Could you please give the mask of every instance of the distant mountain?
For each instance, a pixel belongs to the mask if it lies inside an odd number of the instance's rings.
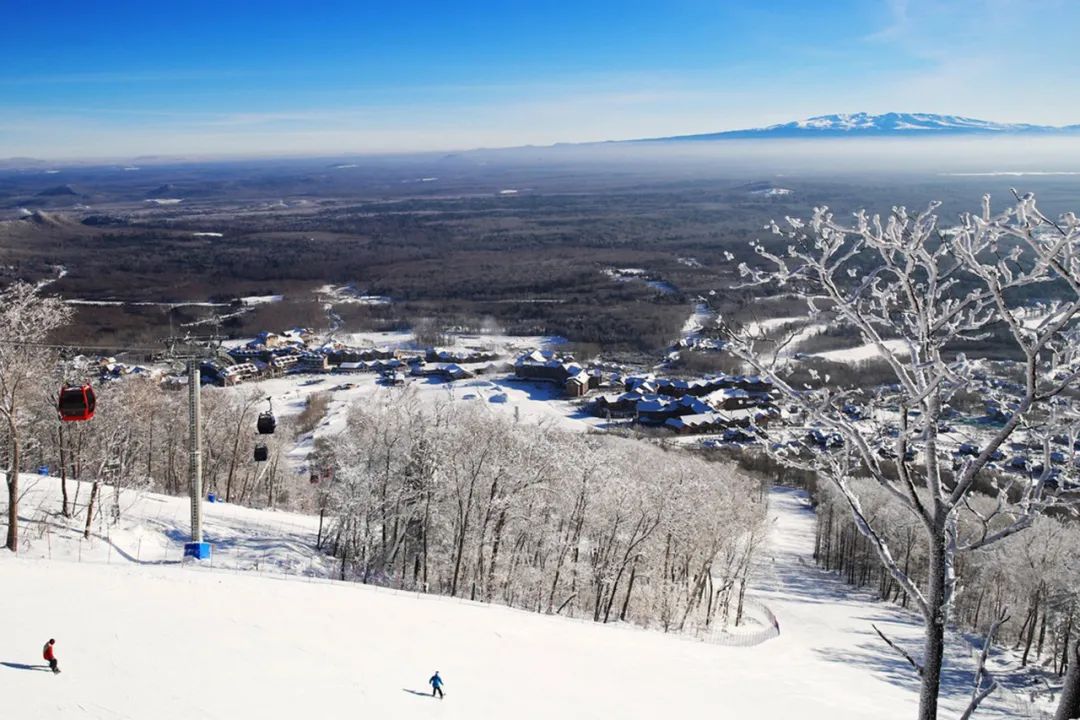
[[[9,158],[0,158],[0,169],[25,169],[38,168],[49,165],[46,161],[28,157],[11,157]]]
[[[152,190],[148,191],[145,196],[147,198],[157,198],[166,197],[173,193],[175,186],[170,183],[165,183]]]
[[[699,134],[646,139],[645,141],[691,141],[737,139],[866,137],[920,137],[974,135],[1080,134],[1080,125],[1054,126],[1027,124],[1006,124],[958,116],[917,113],[888,113],[876,115],[864,113],[819,116],[797,121],[758,128]]]

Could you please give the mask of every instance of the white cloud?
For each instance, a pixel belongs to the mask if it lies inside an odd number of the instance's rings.
[[[900,36],[909,30],[909,0],[885,0],[885,5],[888,12],[887,24],[880,29],[864,37],[865,41],[874,42],[891,40]]]

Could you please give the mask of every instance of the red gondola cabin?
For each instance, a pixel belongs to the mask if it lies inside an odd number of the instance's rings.
[[[84,384],[80,386],[64,386],[60,391],[58,402],[58,410],[59,418],[63,421],[85,421],[93,418],[95,406],[95,394],[90,384]]]

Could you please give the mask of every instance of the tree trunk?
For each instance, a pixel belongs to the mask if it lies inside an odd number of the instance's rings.
[[[319,522],[316,546],[316,550],[322,550],[323,532],[323,527],[325,511],[325,504],[320,508],[319,517]]]
[[[451,596],[456,597],[457,593],[465,542],[465,528],[463,524],[459,531],[460,533],[456,545],[454,568],[451,585]]]
[[[1034,639],[1037,624],[1040,601],[1039,593],[1037,591],[1033,600],[1033,606],[1032,615],[1025,642],[1025,645],[1021,660],[1021,667],[1026,667]]]
[[[1060,665],[1056,673],[1060,676],[1065,672],[1069,663],[1069,651],[1071,634],[1073,619],[1073,612],[1074,608],[1071,603],[1061,646],[1062,650],[1060,658]]]
[[[348,543],[346,539],[346,543],[342,545],[342,551],[340,568],[339,579],[343,582],[346,578],[346,567],[348,551]]]
[[[8,494],[8,528],[5,547],[13,553],[17,553],[18,547],[18,509],[19,491],[18,486],[20,454],[19,442],[13,424],[9,423],[10,430],[12,434],[11,453],[11,464],[7,474]]]
[[[619,617],[620,621],[625,621],[627,616],[631,595],[634,585],[636,574],[637,557],[635,557],[634,563],[633,563],[626,593]]]
[[[985,594],[985,588],[980,590],[980,591],[974,612],[974,617],[972,623],[972,628],[977,631],[979,626],[979,620]]]
[[[1067,652],[1068,664],[1065,681],[1054,720],[1071,720],[1075,718],[1080,718],[1080,636],[1075,633],[1069,641]]]
[[[99,480],[94,480],[92,484],[90,498],[88,503],[86,521],[84,532],[84,538],[89,539],[91,532],[91,527],[94,510],[94,505],[97,498],[100,484]]]
[[[492,548],[485,589],[485,599],[488,603],[492,601],[494,594],[496,567],[499,555],[501,540],[507,517],[507,512],[504,508],[500,513],[495,525],[493,532]]]
[[[937,714],[944,649],[944,618],[942,613],[945,596],[945,563],[943,538],[931,539],[928,563],[928,591],[926,597],[929,615],[926,622],[918,720],[936,720]]]
[[[241,435],[242,424],[246,415],[246,407],[237,423],[234,437],[234,441],[227,474],[225,498],[226,503],[231,502],[232,495],[231,492],[234,478]]]
[[[473,492],[473,485],[470,486],[466,502],[462,504],[459,499],[459,510],[458,537],[456,538],[454,568],[451,585],[451,595],[456,597],[457,595],[466,538],[469,527],[469,519],[471,512],[471,504]]]
[[[1047,626],[1047,612],[1044,610],[1040,627],[1036,648],[1036,663],[1042,658],[1043,652],[1043,648]]]
[[[67,484],[67,462],[65,450],[65,441],[63,423],[58,425],[58,434],[60,461],[61,480],[62,502],[62,513],[64,517],[70,518],[72,513],[70,508]]]
[[[428,542],[430,523],[431,490],[429,489],[426,494],[425,501],[425,507],[422,536],[422,579],[423,587],[425,592],[429,591],[428,569],[429,565],[428,560],[428,552],[429,546]]]

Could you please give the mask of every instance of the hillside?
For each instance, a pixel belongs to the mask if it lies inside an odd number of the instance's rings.
[[[18,558],[0,554],[0,615],[9,619],[0,664],[0,688],[12,718],[265,718],[338,717],[343,711],[377,718],[643,718],[693,716],[722,711],[725,717],[906,720],[912,716],[917,696],[910,676],[873,634],[871,621],[903,639],[918,631],[904,613],[852,594],[834,578],[807,565],[813,541],[813,516],[800,491],[773,491],[770,545],[752,594],[777,612],[781,634],[752,647],[741,647],[737,636],[703,642],[644,630],[563,619],[508,608],[322,580],[301,573],[321,571],[310,547],[317,524],[313,518],[212,504],[206,506],[207,535],[220,544],[214,569],[180,565],[176,560],[186,521],[184,499],[147,495],[122,499],[122,529],[86,545],[79,559],[77,536],[56,527],[30,540],[31,550]],[[957,639],[952,654],[959,666],[949,676],[949,707],[958,708],[966,695],[966,645]],[[42,642],[55,636],[62,675],[55,677],[38,667]],[[1020,717],[1014,694],[1004,690],[981,718]],[[447,697],[443,702],[427,697],[426,679],[437,669],[445,676]],[[31,490],[38,512],[45,512],[56,492],[45,479]],[[302,576],[292,578],[234,571],[255,566],[245,558]]]

